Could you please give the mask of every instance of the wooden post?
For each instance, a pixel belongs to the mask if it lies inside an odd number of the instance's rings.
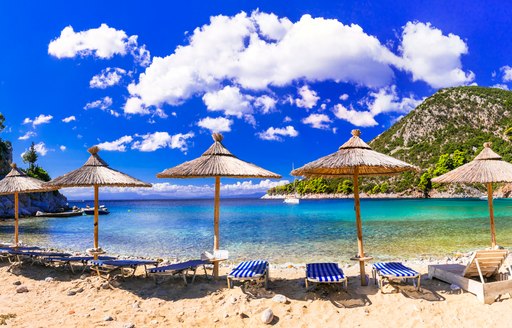
[[[493,198],[492,183],[487,183],[488,200],[488,204],[490,217],[490,221],[491,239],[491,246],[494,248],[496,245],[495,224],[494,221]]]
[[[99,203],[98,199],[99,195],[99,187],[98,185],[94,185],[94,250],[95,248],[94,259],[97,260],[98,258],[98,253],[96,252],[99,247],[98,226],[99,207]]]
[[[18,223],[19,217],[19,197],[18,192],[15,192],[14,195],[14,200],[15,228],[15,246],[18,246],[19,242],[19,221]]]
[[[353,179],[354,189],[354,197],[355,207],[356,221],[358,244],[358,255],[360,259],[365,257],[363,245],[362,223],[360,213],[360,206],[359,191],[358,180],[359,170],[356,166],[354,173]],[[360,267],[361,285],[366,287],[367,283],[365,271],[365,262],[361,260],[359,262]]]
[[[218,177],[215,177],[215,181],[214,216],[214,251],[218,250],[219,248],[219,215],[220,211],[219,206],[220,208],[220,177],[216,176]],[[213,274],[214,278],[218,278],[219,274],[219,262],[215,260],[214,265]]]

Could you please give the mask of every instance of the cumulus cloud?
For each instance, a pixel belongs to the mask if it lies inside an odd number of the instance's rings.
[[[330,118],[326,115],[324,114],[312,114],[302,120],[302,123],[310,125],[314,128],[319,129],[326,129],[330,128],[328,123],[332,122]]]
[[[93,28],[85,31],[75,32],[72,26],[65,27],[61,32],[60,36],[49,43],[48,50],[49,54],[59,59],[68,58],[92,56],[102,59],[110,59],[115,55],[119,55],[123,56],[129,53],[133,55],[135,62],[146,67],[149,63],[149,53],[144,45],[139,47],[136,35],[129,36],[122,30],[117,30],[105,24],[101,24],[99,28]]]
[[[52,115],[48,115],[40,114],[40,115],[34,118],[35,119],[28,118],[28,117],[24,119],[22,124],[28,124],[32,123],[33,127],[36,127],[37,125],[46,124],[50,123],[50,122],[53,118],[53,116]]]
[[[412,73],[413,81],[421,80],[424,81],[434,88],[438,88],[468,84],[473,81],[475,77],[474,73],[470,71],[466,72],[462,70],[462,66],[460,57],[468,53],[468,48],[466,44],[459,36],[452,34],[444,35],[442,31],[434,27],[430,23],[412,22],[408,22],[403,28],[401,44],[399,48],[403,58],[403,68]]]
[[[31,137],[36,136],[36,133],[32,131],[28,131],[28,132],[24,134],[25,135],[19,137],[18,140],[26,140],[30,138]]]
[[[378,123],[375,121],[374,116],[370,111],[359,111],[352,109],[348,109],[344,106],[340,104],[335,104],[333,111],[336,117],[340,119],[345,120],[356,126],[363,127],[368,127],[377,125]]]
[[[275,109],[278,100],[267,95],[263,95],[259,97],[257,97],[254,101],[254,107],[258,108],[263,114],[267,114],[271,112]]]
[[[76,121],[76,117],[74,116],[71,116],[67,117],[63,119],[62,118],[62,122],[67,123],[74,121]]]
[[[63,145],[62,145],[58,148],[62,151],[66,151],[67,147]]]
[[[201,119],[197,124],[198,126],[209,130],[212,132],[230,132],[231,130],[231,126],[233,123],[233,121],[229,119],[222,117],[213,118],[209,117],[208,117]]]
[[[97,145],[100,149],[107,151],[118,151],[122,152],[126,151],[127,144],[131,143],[134,139],[130,136],[126,135],[116,140],[109,142],[104,142]]]
[[[126,70],[119,68],[113,68],[109,67],[104,69],[98,74],[92,77],[89,83],[91,88],[98,88],[103,89],[119,84],[123,76],[126,75]]]
[[[340,95],[339,98],[340,100],[344,101],[348,99],[349,97],[349,95],[345,93],[345,94]]]
[[[149,109],[145,106],[140,98],[136,97],[130,97],[126,102],[123,108],[125,114],[134,114],[143,115],[148,114],[150,113]]]
[[[277,128],[271,127],[264,131],[257,133],[258,137],[263,140],[283,141],[283,137],[294,137],[298,136],[299,133],[295,129],[293,126],[287,126],[284,128]]]
[[[188,40],[188,44],[177,47],[173,53],[166,57],[154,57],[151,64],[139,77],[138,82],[130,85],[128,89],[131,95],[140,99],[145,106],[159,106],[164,103],[171,105],[178,105],[195,95],[214,94],[224,88],[225,81],[231,81],[235,86],[229,88],[241,88],[245,90],[266,90],[272,86],[285,86],[299,80],[315,82],[330,80],[374,87],[387,85],[393,78],[391,63],[397,62],[398,58],[393,54],[373,36],[366,34],[359,25],[346,25],[336,20],[312,17],[306,14],[294,24],[287,19],[255,11],[249,16],[243,12],[231,17],[219,15],[210,18],[210,23],[195,29]],[[235,94],[236,89],[226,89]],[[205,97],[206,101],[212,101],[211,97]]]
[[[508,82],[512,81],[512,67],[506,65],[502,67],[501,66],[500,71],[501,71],[503,75],[502,80],[504,82]]]
[[[151,152],[161,148],[165,148],[178,149],[185,153],[188,149],[187,139],[193,138],[194,133],[190,132],[185,134],[179,133],[175,135],[170,135],[166,132],[156,132],[143,135],[135,135],[143,140],[134,141],[131,147],[132,149],[136,149],[140,151],[147,152]]]
[[[370,111],[374,116],[378,115],[382,113],[395,112],[403,114],[407,114],[408,113],[419,105],[424,99],[418,99],[412,94],[407,97],[399,98],[397,94],[396,87],[392,86],[393,87],[380,89],[378,92],[370,92],[369,97],[374,99],[372,100],[368,100],[367,104]]]
[[[173,184],[169,182],[154,183],[151,188],[126,188],[118,187],[102,189],[102,193],[109,194],[111,199],[116,197],[127,198],[123,195],[131,195],[135,194],[141,197],[156,198],[154,197],[171,198],[195,198],[199,197],[212,198],[214,193],[214,186],[209,184],[203,185],[191,185],[193,184],[183,185]],[[274,181],[268,179],[256,182],[251,180],[243,181],[238,181],[232,184],[226,184],[221,182],[221,190],[223,196],[238,196],[251,195],[257,193],[265,194],[268,189],[273,187],[287,184],[290,181],[286,180]],[[93,198],[92,192],[86,188],[67,188],[61,191],[70,199],[76,199]]]
[[[314,90],[310,90],[308,86],[307,85],[300,87],[298,91],[300,98],[295,98],[295,103],[298,107],[303,108],[310,109],[316,106],[317,102],[320,98]]]
[[[203,100],[206,106],[209,111],[222,111],[225,115],[234,116],[240,118],[244,116],[251,115],[253,111],[250,101],[251,98],[241,93],[238,87],[227,86],[220,90],[215,92],[208,92],[203,96]]]
[[[44,142],[40,142],[34,145],[34,149],[39,155],[44,156],[48,153],[51,149],[46,148],[46,146]],[[28,150],[27,148],[21,155],[22,158]]]
[[[111,109],[110,106],[112,106],[113,102],[112,98],[108,96],[98,100],[87,103],[84,107],[85,110],[94,109],[99,109],[110,114],[111,115],[117,117],[121,116],[120,115],[117,111]]]
[[[498,88],[504,90],[509,90],[508,85],[504,84],[497,84],[490,86],[493,88]]]

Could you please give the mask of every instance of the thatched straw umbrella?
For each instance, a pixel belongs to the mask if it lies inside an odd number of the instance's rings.
[[[43,181],[30,177],[20,170],[15,163],[11,163],[11,170],[0,182],[0,195],[14,194],[14,206],[15,226],[14,243],[16,247],[19,243],[19,227],[18,223],[19,215],[19,193],[46,192],[58,189],[54,187],[45,187]]]
[[[512,164],[503,160],[501,156],[492,151],[490,142],[484,144],[484,148],[472,161],[461,166],[436,178],[432,179],[432,182],[439,183],[481,183],[486,184],[487,188],[488,203],[490,218],[491,240],[491,246],[495,248],[496,244],[493,203],[493,196],[492,183],[505,182],[512,182]]]
[[[354,196],[357,232],[358,244],[358,255],[352,259],[358,260],[360,264],[361,284],[363,286],[367,284],[365,272],[365,261],[372,259],[365,256],[363,245],[362,229],[362,225],[360,213],[359,184],[358,182],[359,176],[368,176],[391,175],[407,171],[417,170],[417,168],[409,164],[391,157],[372,150],[370,146],[360,139],[360,130],[353,130],[351,138],[334,153],[318,159],[292,171],[291,174],[295,176],[316,177],[330,178],[339,177],[352,177],[354,186]]]
[[[181,164],[175,167],[165,170],[157,175],[158,178],[196,178],[215,177],[214,212],[214,250],[219,250],[219,216],[220,194],[220,177],[237,178],[281,178],[281,176],[252,164],[239,159],[226,149],[222,143],[223,137],[219,132],[212,135],[214,142],[199,158]],[[218,263],[214,262],[214,276],[218,278]]]
[[[98,211],[99,207],[98,200],[99,187],[151,187],[151,184],[139,180],[109,167],[107,163],[101,159],[98,154],[100,147],[94,146],[87,150],[91,155],[84,165],[77,169],[52,180],[46,183],[46,186],[63,188],[72,187],[94,187],[94,247],[91,252],[95,257],[103,252],[99,247],[98,240]]]

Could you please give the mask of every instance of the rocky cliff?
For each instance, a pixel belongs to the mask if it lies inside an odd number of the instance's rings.
[[[67,198],[57,191],[54,192],[41,193],[19,194],[19,212],[20,216],[34,216],[37,211],[50,212],[57,212],[67,208]],[[12,150],[10,142],[0,140],[0,178],[3,178],[10,170],[10,162],[12,162]],[[0,217],[6,218],[14,216],[14,204],[12,195],[0,196]]]

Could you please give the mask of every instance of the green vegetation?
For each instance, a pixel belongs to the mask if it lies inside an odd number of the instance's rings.
[[[38,157],[38,155],[36,151],[34,142],[33,141],[30,147],[22,156],[23,162],[29,164],[29,168],[25,171],[28,176],[39,179],[45,181],[49,181],[52,179],[47,172],[42,168],[36,164]]]
[[[447,172],[471,160],[482,150],[484,142],[492,142],[492,149],[502,156],[504,160],[512,162],[512,92],[500,89],[472,86],[442,89],[427,99],[414,110],[397,122],[386,131],[370,142],[373,149],[415,165],[423,170],[418,173],[408,172],[394,177],[366,178],[361,179],[361,191],[367,193],[410,193],[416,191],[423,192],[425,196],[433,189],[441,190],[446,187],[431,183],[431,179]],[[352,181],[345,179],[308,179],[297,182],[297,190],[298,194],[313,193],[352,193]],[[285,194],[293,191],[293,184],[270,189],[268,194]]]
[[[11,143],[0,138],[0,176],[4,176],[10,171],[9,162],[11,159],[10,155],[11,153],[12,147]],[[5,124],[5,119],[4,115],[0,112],[0,132],[2,132],[3,131],[5,127],[4,122]]]

